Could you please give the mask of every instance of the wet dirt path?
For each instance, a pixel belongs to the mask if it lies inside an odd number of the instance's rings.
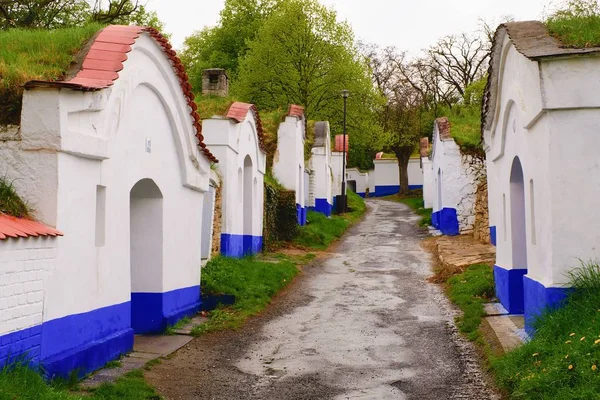
[[[497,398],[483,380],[473,347],[458,335],[453,323],[454,313],[438,287],[425,281],[431,273],[430,257],[418,244],[425,234],[416,227],[417,218],[405,205],[383,201],[368,201],[370,211],[365,220],[353,228],[337,246],[332,256],[306,268],[299,280],[262,315],[252,320],[241,331],[216,333],[198,338],[171,358],[146,373],[147,378],[167,399],[374,399],[492,399]]]

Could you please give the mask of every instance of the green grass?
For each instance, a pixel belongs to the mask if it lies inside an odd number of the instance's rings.
[[[197,334],[224,329],[238,329],[250,317],[259,313],[271,302],[272,297],[289,284],[299,272],[297,266],[292,262],[284,258],[280,261],[270,262],[251,257],[240,259],[217,257],[210,261],[202,271],[202,292],[209,294],[228,294],[236,296],[236,302],[233,306],[220,308],[209,313],[209,321],[194,329],[192,333]]]
[[[567,47],[582,48],[600,46],[600,6],[596,0],[572,0],[567,2],[566,8],[557,11],[550,16],[545,22],[550,33],[558,39]]]
[[[105,384],[93,390],[78,392],[71,391],[62,384],[47,384],[37,372],[22,366],[14,365],[11,369],[6,368],[0,371],[0,399],[21,400],[81,400],[85,399],[94,400],[123,400],[160,399],[159,395],[145,381],[142,372],[138,370],[130,372],[113,384]]]
[[[351,211],[343,215],[333,215],[329,218],[322,214],[317,212],[309,211],[307,215],[307,224],[299,229],[299,233],[292,243],[302,247],[318,250],[325,250],[336,240],[340,238],[350,226],[357,222],[364,214],[366,210],[366,206],[364,201],[360,196],[350,191],[348,193],[348,206]]]
[[[481,151],[481,132],[480,128],[481,124],[480,112],[479,108],[454,106],[448,117],[451,125],[450,132],[455,141],[463,150],[476,151],[476,152]]]
[[[466,269],[463,273],[450,277],[447,282],[447,286],[446,290],[449,298],[454,303],[462,310],[463,315],[457,319],[457,326],[462,333],[470,340],[474,341],[480,338],[479,326],[485,314],[483,304],[489,302],[494,296],[494,288],[493,271],[491,267],[487,265],[473,265]]]
[[[21,218],[30,218],[32,213],[30,206],[23,200],[20,197],[17,193],[12,183],[6,178],[0,178],[0,213],[2,213]]]
[[[583,399],[598,399],[600,390],[600,267],[596,264],[589,264],[576,271],[571,280],[575,289],[566,301],[564,307],[546,312],[535,323],[536,332],[531,341],[519,348],[499,358],[492,359],[492,366],[497,378],[498,384],[515,399],[547,399],[560,400]]]
[[[197,95],[195,100],[198,107],[198,112],[202,119],[206,119],[210,118],[214,116],[224,116],[227,112],[231,105],[237,100],[231,97],[209,96]]]
[[[0,32],[0,86],[0,124],[19,124],[23,90],[22,85],[31,80],[57,80],[63,77],[77,53],[84,43],[103,27],[98,24],[91,24],[83,27],[49,30],[39,30],[11,29]]]
[[[407,205],[420,216],[421,216],[421,220],[419,221],[418,225],[422,227],[426,227],[432,224],[432,209],[428,208],[424,208],[424,203],[422,195],[415,196],[413,195],[406,196],[396,195],[384,197],[381,199],[384,200],[399,202]]]
[[[166,328],[164,333],[167,335],[176,335],[175,331],[181,329],[185,326],[191,323],[191,318],[189,317],[184,317],[184,318],[180,320],[175,324]]]

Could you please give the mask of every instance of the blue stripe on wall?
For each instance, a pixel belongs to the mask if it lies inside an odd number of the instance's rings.
[[[35,364],[39,362],[41,354],[41,338],[42,326],[40,325],[34,327],[15,332],[10,333],[0,337],[0,370],[7,364],[9,364],[16,359],[23,356],[25,360],[30,361]]]
[[[333,207],[329,202],[327,199],[316,199],[315,202],[315,207],[312,209],[315,211],[323,214],[327,216],[327,217],[331,216]]]
[[[358,192],[360,193],[355,193],[358,194],[360,197],[365,198],[366,198],[366,192]]]
[[[496,265],[494,267],[494,277],[496,292],[496,296],[504,307],[511,314],[523,314],[524,310],[524,302],[523,279],[524,275],[527,273],[527,269],[505,269]]]
[[[200,300],[201,294],[200,286],[195,286],[162,293],[132,293],[131,296],[131,325],[136,334],[158,333],[162,332],[170,325],[174,324],[181,319],[187,316],[191,316],[196,314],[200,308],[201,302]]]
[[[530,334],[534,333],[533,323],[538,316],[546,309],[558,308],[563,304],[571,289],[567,288],[554,288],[556,287],[547,288],[541,283],[523,275],[524,304],[525,324],[526,331]]]
[[[300,204],[296,204],[297,214],[297,221],[300,226],[304,226],[306,225],[307,217],[307,209],[306,207],[302,207]]]
[[[256,254],[261,252],[263,247],[263,236],[257,236],[245,235],[225,234],[225,233],[221,235],[221,254],[228,257],[241,258],[250,255]]]
[[[409,185],[409,190],[412,190],[423,189],[423,185]]]
[[[496,226],[490,226],[490,240],[492,245],[496,246],[497,241],[496,232]]]
[[[399,193],[400,189],[400,185],[390,185],[386,186],[375,186],[375,197],[381,197],[393,195]]]
[[[439,230],[445,235],[454,236],[459,234],[459,226],[456,209],[449,208],[445,208],[440,211],[438,211],[432,214],[432,225]]]

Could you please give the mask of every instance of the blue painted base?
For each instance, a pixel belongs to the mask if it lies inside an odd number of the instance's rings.
[[[409,185],[409,190],[414,190],[423,189],[423,185]]]
[[[241,235],[227,234],[223,233],[221,236],[221,254],[228,257],[241,258],[246,256],[261,253],[263,246],[263,240],[262,236],[258,237],[259,236]]]
[[[300,204],[296,204],[297,214],[297,221],[300,226],[305,226],[307,221],[307,209],[306,207],[302,207]]]
[[[490,226],[490,240],[492,245],[496,246],[497,244],[497,239],[496,234],[497,236],[496,230],[496,226]]]
[[[80,377],[100,368],[108,362],[132,350],[134,333],[130,327],[131,319],[131,304],[128,302],[84,313],[67,316],[46,322],[42,325],[5,335],[0,338],[0,367],[18,357],[22,357],[32,365],[41,365],[48,378],[60,377],[68,378],[72,370],[77,370]]]
[[[563,304],[571,289],[565,288],[547,288],[542,284],[524,275],[523,279],[524,301],[525,327],[527,333],[531,334],[535,331],[533,327],[536,317],[540,315],[545,309],[558,308]]]
[[[496,296],[504,307],[511,314],[523,314],[524,310],[523,276],[527,273],[527,269],[514,269],[508,270],[496,265],[494,268],[494,276],[496,291]]]
[[[221,304],[225,306],[229,306],[234,304],[236,299],[234,295],[221,294],[223,295],[203,295],[201,302],[200,311],[211,311],[217,308]]]
[[[454,236],[459,234],[459,226],[456,209],[449,208],[445,208],[440,211],[434,212],[432,215],[432,222],[433,226],[439,230],[445,235]]]
[[[315,202],[315,207],[312,208],[312,211],[318,212],[325,215],[325,216],[330,217],[332,213],[333,206],[331,205],[327,199],[316,199]]]
[[[164,293],[132,293],[131,296],[131,325],[136,334],[160,333],[164,331],[169,325],[173,325],[181,319],[185,317],[195,315],[199,310],[201,293],[200,286],[194,286],[188,288],[180,289]]]
[[[393,195],[399,193],[400,189],[400,185],[388,185],[386,186],[376,186],[375,189],[375,197],[383,197]]]

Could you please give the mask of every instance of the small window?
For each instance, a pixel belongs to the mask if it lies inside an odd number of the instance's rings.
[[[219,75],[217,74],[209,74],[209,83],[212,84],[218,84],[219,82]]]
[[[95,239],[95,243],[97,247],[101,247],[105,245],[105,237],[106,215],[106,187],[98,185],[96,188],[96,208]]]

